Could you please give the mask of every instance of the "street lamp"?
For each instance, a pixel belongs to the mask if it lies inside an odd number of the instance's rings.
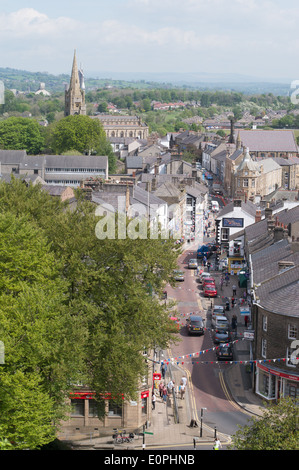
[[[205,407],[201,408],[200,424],[200,437],[202,437],[202,432],[203,418],[203,414],[204,410],[207,410],[207,408],[203,408]]]

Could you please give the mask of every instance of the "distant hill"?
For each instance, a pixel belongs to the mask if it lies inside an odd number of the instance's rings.
[[[290,94],[290,85],[291,81],[283,80],[277,83],[274,81],[263,81],[254,77],[229,74],[210,74],[204,73],[200,74],[186,73],[145,73],[103,72],[103,78],[99,78],[99,72],[94,72],[85,78],[85,82],[87,91],[92,89],[101,88],[107,85],[115,86],[121,88],[129,87],[138,88],[182,88],[202,90],[217,90],[241,92],[245,94],[266,94],[271,93],[275,95],[286,96]],[[0,79],[4,82],[5,88],[28,92],[33,92],[37,91],[41,82],[44,82],[46,89],[52,93],[64,91],[65,85],[69,83],[70,76],[66,74],[54,75],[47,72],[32,72],[8,68],[0,68]]]

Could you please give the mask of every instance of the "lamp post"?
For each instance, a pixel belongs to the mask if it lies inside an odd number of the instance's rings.
[[[207,408],[201,408],[200,423],[200,437],[202,437],[202,433],[203,421],[203,414],[204,410],[207,410]]]

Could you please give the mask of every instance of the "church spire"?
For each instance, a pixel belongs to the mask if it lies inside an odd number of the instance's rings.
[[[86,114],[85,97],[85,86],[81,89],[82,78],[79,74],[77,63],[76,52],[75,48],[74,53],[71,75],[70,82],[68,90],[66,90],[65,95],[65,116],[77,114]],[[79,72],[83,75],[81,71]]]

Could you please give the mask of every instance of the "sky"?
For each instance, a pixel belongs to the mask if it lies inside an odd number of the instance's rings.
[[[87,77],[108,78],[109,72],[152,73],[199,73],[245,75],[274,81],[281,78],[299,81],[299,0],[106,0],[53,0],[47,2],[14,0],[0,0],[0,66],[33,71],[46,71],[53,74],[70,73],[75,48],[78,62],[82,66]]]

